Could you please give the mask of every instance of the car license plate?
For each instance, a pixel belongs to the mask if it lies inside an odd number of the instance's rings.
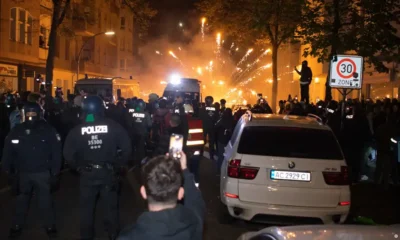
[[[280,180],[299,181],[308,181],[308,183],[311,179],[311,173],[307,172],[297,172],[285,171],[271,170],[270,173],[270,178],[273,180]]]

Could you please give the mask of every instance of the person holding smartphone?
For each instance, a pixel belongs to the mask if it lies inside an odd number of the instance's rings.
[[[187,161],[185,153],[181,151],[179,159],[174,159],[167,156],[158,156],[150,160],[143,166],[142,171],[143,186],[140,189],[141,196],[148,202],[148,211],[143,213],[138,219],[136,223],[121,232],[117,240],[145,240],[152,239],[165,240],[169,239],[180,240],[185,240],[189,239],[196,240],[201,240],[203,237],[203,226],[205,211],[205,203],[202,197],[200,190],[195,186],[194,177],[187,168]],[[177,203],[184,199],[184,204]]]

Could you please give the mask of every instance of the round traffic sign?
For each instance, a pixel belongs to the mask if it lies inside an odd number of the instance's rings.
[[[355,62],[351,59],[349,58],[345,58],[341,60],[340,60],[337,65],[336,67],[336,71],[338,75],[342,78],[346,79],[354,77],[353,74],[356,73],[357,70]]]

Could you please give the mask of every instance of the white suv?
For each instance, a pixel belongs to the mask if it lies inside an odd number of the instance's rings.
[[[350,206],[350,192],[348,170],[341,150],[336,138],[330,128],[322,123],[316,116],[305,117],[285,115],[257,114],[246,113],[239,121],[225,150],[225,158],[221,168],[220,188],[221,204],[219,211],[220,221],[230,220],[232,217],[252,221],[275,223],[297,223],[297,219],[304,223],[316,222],[331,223],[341,223],[346,220]]]

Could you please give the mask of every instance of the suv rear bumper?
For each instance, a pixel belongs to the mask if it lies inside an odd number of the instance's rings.
[[[339,206],[331,208],[315,207],[301,207],[291,206],[275,205],[263,204],[244,202],[237,199],[228,198],[224,196],[225,199],[221,201],[226,203],[229,212],[231,216],[241,219],[251,221],[257,215],[272,215],[279,216],[296,217],[307,218],[320,219],[324,224],[334,223],[333,218],[338,218],[338,222],[343,223],[346,219],[349,212],[350,206]],[[240,214],[236,213],[240,212]]]

